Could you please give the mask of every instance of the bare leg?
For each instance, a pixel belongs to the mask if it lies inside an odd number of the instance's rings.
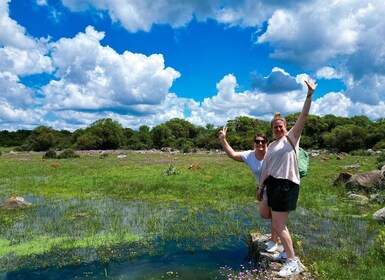
[[[271,221],[271,208],[268,206],[267,201],[268,200],[262,200],[259,205],[259,213],[262,219],[270,219]],[[271,241],[275,243],[279,242],[278,241],[278,234],[274,229],[272,224],[271,226]]]
[[[287,254],[288,259],[295,259],[295,255],[292,240],[288,229],[286,225],[288,220],[289,212],[279,212],[273,211],[271,212],[272,216],[272,225],[274,230],[278,235],[281,241],[285,251]]]

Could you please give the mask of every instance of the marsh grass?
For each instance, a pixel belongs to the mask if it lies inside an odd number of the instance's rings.
[[[81,154],[80,158],[43,160],[41,154],[1,155],[0,160],[0,197],[2,201],[12,195],[22,196],[32,203],[31,207],[15,211],[0,210],[0,271],[8,271],[31,265],[38,267],[61,266],[96,261],[108,262],[114,260],[133,258],[144,253],[156,254],[163,242],[174,241],[180,249],[192,252],[199,250],[208,250],[243,241],[249,231],[268,231],[269,223],[258,218],[254,179],[245,165],[233,162],[224,155],[139,154],[127,152],[127,157],[118,159],[116,153],[110,152],[109,156],[101,158],[98,154]],[[364,268],[371,263],[373,277],[377,276],[383,265],[377,259],[384,254],[373,249],[380,227],[369,219],[372,213],[379,209],[380,205],[363,205],[347,200],[344,189],[340,186],[333,186],[334,181],[345,166],[361,162],[361,172],[376,169],[375,157],[346,156],[343,161],[334,158],[324,163],[317,158],[311,158],[309,175],[301,180],[301,192],[298,210],[292,214],[289,225],[301,257],[310,269],[322,279],[346,279],[345,275],[363,275]],[[178,171],[170,176],[164,175],[170,165]],[[198,170],[187,169],[192,163],[200,165]],[[341,267],[348,269],[348,273],[341,275]],[[52,167],[51,163],[60,163],[59,167]]]

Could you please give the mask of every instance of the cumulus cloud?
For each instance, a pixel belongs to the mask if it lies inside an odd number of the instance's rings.
[[[5,130],[26,129],[33,129],[44,121],[43,118],[43,113],[41,109],[39,109],[36,100],[33,98],[34,92],[20,83],[18,77],[8,72],[0,72],[0,92],[2,93],[0,97],[0,117],[1,129]]]
[[[110,47],[100,44],[106,34],[90,26],[72,38],[61,38],[54,42],[30,37],[25,29],[9,16],[9,0],[0,0],[0,92],[0,107],[2,128],[17,127],[17,122],[24,123],[25,127],[30,127],[34,124],[46,124],[58,128],[74,129],[86,126],[100,118],[109,117],[129,127],[137,127],[143,124],[153,126],[175,117],[184,118],[195,124],[204,125],[208,123],[221,126],[228,120],[242,115],[266,119],[276,110],[284,114],[295,113],[301,110],[306,90],[304,74],[293,76],[281,68],[274,68],[267,77],[255,72],[251,76],[251,89],[240,91],[234,74],[225,75],[217,84],[217,93],[199,103],[192,99],[178,97],[177,93],[169,93],[173,83],[182,75],[176,70],[168,66],[162,54],[145,55],[128,51],[119,53]],[[113,22],[118,23],[130,32],[149,31],[154,24],[167,24],[175,28],[183,27],[193,19],[200,21],[213,19],[228,26],[254,26],[258,32],[256,44],[269,44],[272,50],[271,57],[293,68],[304,66],[319,79],[341,79],[345,84],[346,92],[331,92],[314,101],[311,112],[318,115],[333,114],[342,116],[365,115],[374,119],[383,116],[384,109],[383,85],[385,81],[385,47],[381,40],[385,35],[385,3],[380,0],[361,1],[357,0],[344,1],[334,0],[326,5],[320,0],[310,2],[303,0],[278,1],[266,0],[200,0],[190,1],[168,0],[162,1],[108,0],[63,0],[62,3],[72,11],[97,11],[110,16]],[[52,79],[39,89],[32,89],[22,83],[21,78],[40,73],[52,74]],[[47,0],[34,0],[40,8],[48,9]],[[60,11],[53,8],[50,12],[52,18],[60,19]]]
[[[331,92],[320,98],[314,101],[310,113],[313,114],[323,116],[328,114],[332,114],[338,116],[348,117],[364,115],[371,119],[375,120],[383,117],[385,108],[385,102],[381,101],[374,105],[365,104],[360,102],[354,102],[347,96],[343,93],[339,92]]]
[[[211,18],[216,20],[221,23],[232,25],[250,26],[259,25],[274,11],[275,1],[232,0],[228,1],[218,0],[200,0],[186,1],[172,0],[160,1],[144,0],[140,1],[132,0],[125,1],[115,0],[88,0],[84,1],[68,0],[63,0],[63,4],[73,11],[84,11],[92,8],[100,10],[107,11],[112,20],[121,23],[128,31],[135,32],[139,30],[149,31],[154,24],[168,24],[175,28],[182,27],[189,23],[194,18],[201,21]],[[299,1],[285,1],[287,6],[297,5]]]
[[[126,51],[120,55],[111,48],[101,46],[100,41],[104,36],[104,32],[97,32],[93,27],[89,26],[84,33],[79,33],[73,38],[63,38],[53,44],[52,53],[53,64],[58,68],[56,74],[59,80],[53,80],[47,85],[43,87],[42,92],[45,97],[45,109],[50,110],[109,110],[119,112],[128,112],[136,114],[146,114],[150,111],[147,105],[157,105],[165,98],[174,80],[179,77],[180,73],[169,67],[165,67],[163,55],[157,54],[147,56]]]
[[[317,80],[318,79],[339,79],[344,77],[343,73],[339,73],[335,68],[331,67],[323,67],[319,69],[318,69],[316,73]]]
[[[384,90],[385,76],[374,74],[376,75],[365,75],[360,79],[356,81],[351,81],[349,87],[346,92],[346,96],[348,96],[352,101],[366,104],[371,105],[376,105],[381,101],[385,101],[384,94]]]
[[[190,118],[192,121],[200,123],[210,123],[218,126],[226,124],[227,120],[233,119],[239,116],[245,116],[254,117],[260,119],[270,119],[275,111],[280,111],[283,115],[299,112],[302,108],[303,103],[306,95],[306,86],[303,81],[307,78],[307,75],[299,75],[295,77],[291,77],[281,69],[275,68],[268,77],[263,78],[262,85],[276,76],[278,71],[282,75],[287,76],[287,80],[291,81],[290,83],[297,85],[296,90],[290,89],[290,91],[277,90],[273,93],[259,90],[245,91],[241,92],[237,91],[237,84],[236,77],[231,74],[225,76],[217,85],[218,94],[212,97],[204,99],[200,107],[195,110]],[[281,86],[285,87],[288,85],[284,84]]]
[[[51,73],[54,69],[52,65],[51,59],[43,53],[39,49],[29,50],[24,50],[17,48],[7,46],[0,49],[0,57],[2,58],[0,61],[0,71],[8,71],[18,75],[24,76],[34,74],[47,73]]]
[[[337,56],[353,54],[357,49],[358,39],[363,27],[359,22],[356,15],[352,14],[352,9],[348,7],[345,1],[336,1],[331,5],[324,5],[322,1],[317,1],[309,5],[299,6],[292,10],[282,9],[277,9],[269,19],[267,30],[257,40],[257,44],[268,43],[275,48],[271,57],[291,62],[300,65],[311,66],[321,65],[333,58]],[[354,1],[353,6],[366,5],[361,1]]]
[[[251,78],[251,84],[252,88],[268,93],[277,93],[288,92],[301,89],[301,85],[297,83],[297,81],[282,69],[274,68],[271,74],[266,78],[254,72]]]
[[[8,3],[12,0],[0,0],[0,31],[1,29],[0,36],[0,46],[8,46],[16,48],[25,49],[33,49],[37,47],[36,41],[32,38],[25,36],[26,32],[25,28],[21,26],[15,21],[9,17],[9,10]]]
[[[35,103],[33,98],[34,94],[34,91],[27,87],[22,84],[17,76],[9,72],[0,72],[0,89],[1,95],[0,100],[2,100],[3,104],[7,103],[11,107],[16,106],[21,109],[25,109],[29,107],[33,107]]]

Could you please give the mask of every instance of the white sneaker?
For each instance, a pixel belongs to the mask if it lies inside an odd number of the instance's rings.
[[[288,259],[287,260],[284,266],[278,273],[279,276],[284,277],[291,276],[300,273],[300,268],[299,270],[298,264],[296,260]]]
[[[275,261],[283,261],[287,259],[287,254],[284,250],[283,252],[274,254],[272,257],[272,260]]]
[[[278,247],[279,246],[275,243],[269,240],[269,242],[268,240],[265,244],[266,247],[265,250],[270,253],[277,251]]]

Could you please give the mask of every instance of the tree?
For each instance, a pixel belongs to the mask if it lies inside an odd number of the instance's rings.
[[[152,138],[154,146],[154,147],[158,149],[166,147],[175,147],[175,138],[173,134],[171,129],[165,124],[155,126],[152,130]]]
[[[331,132],[328,132],[323,135],[325,146],[331,149],[335,148],[342,152],[349,152],[355,150],[361,149],[365,147],[365,140],[366,130],[359,126],[350,124],[348,125],[343,125],[335,127]]]
[[[26,147],[28,150],[39,151],[46,151],[50,149],[51,148],[56,148],[59,141],[58,132],[49,127],[43,126],[39,126],[33,130],[30,135],[26,140]]]
[[[324,119],[318,116],[313,115],[309,115],[306,121],[304,129],[301,138],[301,146],[305,148],[311,148],[309,147],[318,148],[324,146],[322,134],[323,135],[326,131],[327,133],[328,125]]]
[[[262,133],[267,135],[268,138],[271,138],[272,133],[269,122],[264,121],[245,116],[241,116],[232,121],[228,121],[227,125],[228,129],[228,139],[234,149],[239,150],[247,150],[253,148],[253,140],[256,134]]]
[[[87,137],[95,138],[96,149],[100,149],[104,150],[109,149],[115,149],[119,148],[123,145],[124,141],[124,134],[123,127],[117,122],[109,118],[101,119],[93,123],[90,127],[85,130],[85,134],[87,134]]]
[[[348,118],[342,117],[338,117],[331,114],[329,114],[324,116],[324,119],[328,126],[327,131],[331,131],[334,128],[338,126],[349,124],[353,124],[353,122]]]
[[[360,115],[362,116],[355,116],[351,117],[351,122],[352,120],[353,124],[363,127],[368,127],[373,123],[368,117],[364,116]]]

